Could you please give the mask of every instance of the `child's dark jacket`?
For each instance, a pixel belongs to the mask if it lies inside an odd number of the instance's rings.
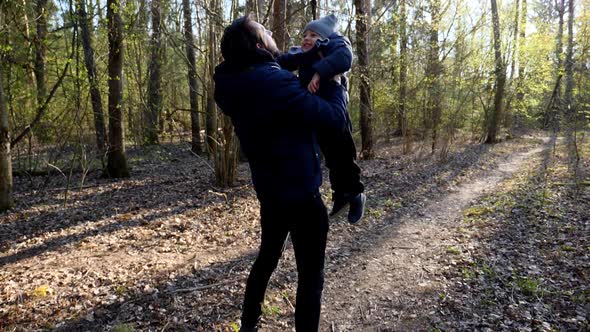
[[[277,63],[284,69],[291,71],[298,70],[299,79],[304,86],[308,84],[315,73],[317,72],[322,80],[329,80],[336,75],[345,73],[351,69],[353,57],[351,43],[347,38],[336,32],[331,35],[325,40],[318,40],[313,50],[303,53],[299,47],[293,48],[288,52],[277,57]]]

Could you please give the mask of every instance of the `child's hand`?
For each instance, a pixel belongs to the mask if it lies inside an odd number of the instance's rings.
[[[316,93],[319,89],[320,83],[320,77],[318,73],[315,73],[310,82],[308,85],[308,91],[312,93]]]

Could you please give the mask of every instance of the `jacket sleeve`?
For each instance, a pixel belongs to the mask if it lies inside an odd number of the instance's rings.
[[[323,53],[323,58],[312,66],[315,71],[319,74],[322,79],[328,79],[338,74],[344,73],[350,70],[352,65],[352,48],[350,42],[344,37],[338,35],[336,36],[331,36],[327,44],[320,46],[319,50]]]
[[[318,51],[318,47],[314,46],[313,48],[307,51],[302,51],[300,47],[292,47],[290,51],[286,53],[281,54],[276,58],[276,62],[282,67],[280,68],[290,71],[294,71],[299,69],[303,65],[311,65],[319,56],[317,55]]]
[[[300,65],[300,58],[299,54],[285,53],[283,53],[276,58],[277,63],[281,66],[281,68],[289,71],[293,71],[297,70]]]
[[[338,129],[344,128],[346,122],[345,118],[347,103],[347,97],[346,92],[342,86],[332,81],[327,82],[321,85],[317,95],[312,94],[304,87],[302,87],[296,76],[291,73],[284,70],[277,70],[268,82],[271,86],[267,87],[276,93],[271,94],[269,102],[274,103],[281,106],[276,109],[286,113],[280,115],[288,120],[301,120],[303,125],[308,125],[315,128],[324,127],[330,127]]]

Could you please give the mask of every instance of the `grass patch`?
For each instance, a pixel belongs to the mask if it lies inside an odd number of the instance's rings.
[[[453,246],[448,246],[446,249],[446,251],[448,254],[459,255],[461,254],[461,251],[457,248]]]
[[[540,281],[536,279],[532,278],[522,277],[518,277],[517,280],[517,285],[523,294],[531,296],[536,295],[539,293]]]
[[[113,327],[112,332],[134,332],[135,330],[134,326],[133,325],[129,323],[124,323],[126,324],[118,324]]]

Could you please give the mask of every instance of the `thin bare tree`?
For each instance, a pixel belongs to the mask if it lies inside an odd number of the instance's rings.
[[[201,154],[203,151],[200,135],[201,128],[199,118],[198,84],[196,68],[195,52],[194,47],[194,39],[192,29],[192,12],[189,0],[183,0],[184,26],[184,34],[186,49],[186,54],[188,62],[188,74],[189,92],[190,108],[191,130],[192,137],[191,142],[191,151],[197,154]]]
[[[3,78],[4,74],[3,65],[0,65],[0,211],[5,211],[13,206],[13,196],[12,189],[13,191],[12,168],[11,152],[8,114],[5,105],[3,89]]]
[[[107,155],[107,163],[105,175],[110,177],[117,178],[128,177],[130,176],[125,153],[124,136],[122,116],[123,104],[123,88],[122,84],[123,64],[123,23],[120,14],[121,8],[119,0],[107,0],[108,40],[109,40],[108,81],[109,94],[108,99],[109,129],[109,135]]]
[[[90,97],[93,111],[97,149],[101,155],[105,153],[107,145],[105,121],[102,106],[102,97],[99,89],[99,85],[92,41],[92,35],[90,27],[91,23],[88,18],[85,6],[85,0],[76,0],[79,25],[81,29],[81,39],[84,55],[84,61],[88,76]]]
[[[149,145],[158,144],[158,125],[162,110],[161,70],[163,57],[162,37],[161,28],[161,0],[152,0],[151,5],[152,24],[151,47],[151,57],[148,72],[148,87],[147,94],[148,100],[146,112],[146,122],[144,143]]]
[[[369,61],[368,38],[368,33],[369,19],[368,10],[370,10],[370,0],[355,0],[356,20],[356,44],[358,60],[358,70],[360,90],[360,111],[361,145],[361,150],[360,157],[364,159],[369,159],[373,158],[373,131],[372,124],[373,112],[371,102],[371,86],[369,74]]]
[[[494,89],[494,109],[488,112],[487,127],[487,136],[485,142],[488,143],[496,143],[502,113],[504,90],[506,79],[506,73],[501,51],[500,28],[498,9],[496,0],[491,0],[491,7],[493,31],[494,47],[493,45],[495,62],[495,77],[496,79]]]

